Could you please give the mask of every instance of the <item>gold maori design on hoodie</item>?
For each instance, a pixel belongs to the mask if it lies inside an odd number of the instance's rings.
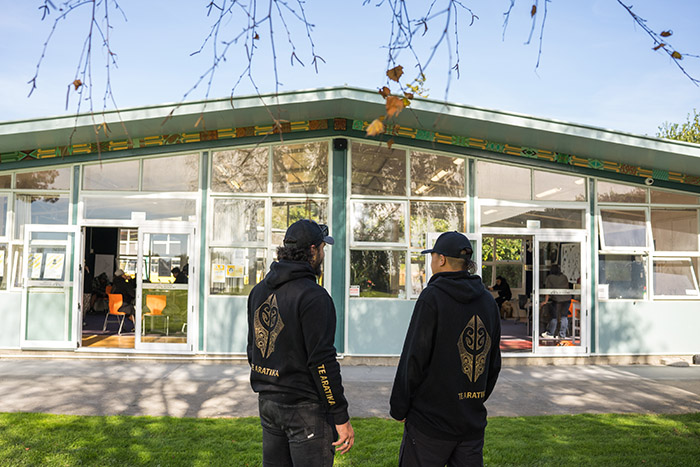
[[[261,351],[263,358],[268,358],[274,351],[277,338],[284,327],[284,324],[281,318],[277,304],[276,296],[273,292],[268,298],[254,313],[254,321],[255,343],[256,347]]]
[[[491,339],[482,320],[477,316],[473,316],[461,333],[457,344],[462,365],[462,371],[466,375],[470,382],[475,382],[484,373],[486,366],[486,361],[491,345]]]

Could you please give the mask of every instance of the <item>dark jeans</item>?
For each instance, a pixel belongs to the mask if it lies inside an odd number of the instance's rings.
[[[332,443],[337,435],[335,428],[328,420],[325,410],[320,403],[312,402],[306,402],[294,404],[284,404],[259,397],[259,411],[263,433],[263,466],[270,466],[325,467],[333,465],[334,457],[334,450]]]
[[[404,427],[404,433],[400,450],[399,461],[399,467],[445,467],[483,467],[483,449],[484,439],[465,441],[452,441],[433,438],[422,433],[407,422]]]

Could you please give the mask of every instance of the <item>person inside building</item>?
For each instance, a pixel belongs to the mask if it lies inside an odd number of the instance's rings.
[[[122,269],[117,269],[114,274],[111,294],[122,294],[122,304],[118,311],[125,313],[127,318],[133,323],[135,323],[135,308],[134,304],[136,292],[135,282],[126,275]]]
[[[484,404],[494,389],[501,367],[500,339],[501,335],[501,323],[498,308],[493,297],[485,288],[480,277],[471,273],[476,268],[471,258],[473,251],[470,241],[462,233],[446,232],[439,236],[433,248],[422,252],[431,254],[432,276],[416,302],[404,343],[390,398],[390,414],[394,419],[405,422],[399,457],[399,466],[483,466],[483,450],[487,411]]]
[[[177,284],[187,284],[188,282],[188,278],[186,274],[177,267],[175,267],[171,270],[171,274],[175,277],[174,283]]]
[[[550,310],[552,314],[547,329],[541,336],[545,338],[565,338],[567,334],[569,308],[571,301],[571,295],[557,294],[546,295],[541,306],[547,307],[551,305]],[[562,273],[559,265],[555,264],[550,267],[550,271],[545,280],[544,289],[569,289],[569,282],[567,277]]]
[[[278,261],[273,262],[266,277],[253,288],[248,298],[248,332],[247,355],[251,368],[250,383],[259,398],[259,412],[263,433],[263,465],[288,466],[332,466],[334,458],[334,449],[341,454],[345,453],[354,445],[354,432],[350,421],[335,346],[336,315],[333,301],[327,291],[317,283],[317,277],[321,276],[325,244],[331,245],[335,242],[329,235],[327,226],[305,219],[293,223],[287,230],[282,245],[277,250]]]
[[[500,310],[503,304],[503,303],[508,301],[512,299],[512,293],[509,285],[507,281],[504,277],[500,275],[496,277],[496,284],[488,290],[497,291],[498,295],[495,300]]]

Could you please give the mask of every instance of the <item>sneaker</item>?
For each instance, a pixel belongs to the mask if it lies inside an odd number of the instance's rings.
[[[555,337],[546,331],[541,334],[542,339],[543,338],[552,338]]]

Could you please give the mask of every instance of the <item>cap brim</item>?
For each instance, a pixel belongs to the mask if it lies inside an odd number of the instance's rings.
[[[421,251],[421,254],[425,254],[432,253],[433,251],[433,249],[429,249]]]
[[[329,236],[324,236],[322,241],[329,245],[333,245],[334,244],[334,240],[333,237]]]

